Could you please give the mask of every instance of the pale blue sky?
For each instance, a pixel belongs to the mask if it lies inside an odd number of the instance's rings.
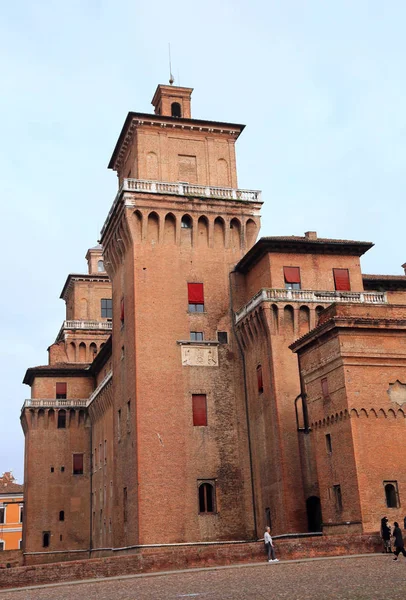
[[[364,273],[403,273],[400,266],[406,259],[404,240],[405,207],[406,119],[405,106],[406,4],[400,0],[274,0],[136,1],[114,0],[17,1],[13,4],[0,1],[1,110],[0,131],[0,192],[3,234],[1,316],[0,472],[11,468],[21,482],[23,477],[23,437],[19,422],[20,408],[30,389],[20,383],[27,367],[47,363],[46,347],[53,342],[65,315],[59,295],[68,272],[85,272],[85,250],[94,245],[116,191],[116,175],[106,168],[127,111],[153,112],[150,102],[157,84],[168,81],[167,46],[171,41],[174,74],[179,84],[194,87],[192,116],[247,124],[237,146],[240,187],[264,190],[262,235],[288,235],[316,229],[320,236],[374,241],[377,245],[362,260]]]

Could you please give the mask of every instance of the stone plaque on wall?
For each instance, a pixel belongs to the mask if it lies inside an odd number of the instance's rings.
[[[389,396],[391,401],[398,404],[402,406],[402,405],[406,403],[406,385],[397,380],[394,384],[390,383],[387,392]]]
[[[182,365],[187,366],[203,366],[207,367],[214,366],[218,366],[218,350],[217,346],[181,345],[182,361]]]

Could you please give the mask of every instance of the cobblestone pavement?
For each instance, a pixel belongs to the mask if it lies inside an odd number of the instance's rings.
[[[318,560],[298,562],[281,562],[277,564],[268,564],[208,570],[129,578],[29,590],[0,592],[0,600],[199,600],[244,600],[248,599],[263,600],[283,599],[294,600],[378,600],[383,599],[398,600],[406,598],[406,559],[401,558],[395,563],[390,555],[375,556],[369,557]]]

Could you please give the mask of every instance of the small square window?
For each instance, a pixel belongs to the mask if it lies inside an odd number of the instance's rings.
[[[193,341],[203,341],[204,337],[203,332],[197,332],[191,331],[190,334],[190,340]]]
[[[218,331],[217,334],[217,339],[220,344],[227,344],[228,342],[228,332],[222,331]]]
[[[188,308],[189,312],[193,312],[202,313],[204,312],[204,304],[189,303]]]

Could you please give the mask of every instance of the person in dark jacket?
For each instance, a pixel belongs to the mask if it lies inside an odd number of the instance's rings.
[[[390,553],[392,552],[391,548],[391,544],[390,540],[391,536],[391,530],[388,524],[388,519],[386,516],[381,519],[381,532],[380,530],[382,540],[383,542],[383,553]]]
[[[406,552],[404,547],[404,543],[400,527],[399,526],[398,522],[394,522],[393,538],[394,538],[395,551],[394,552],[395,556],[393,560],[398,560],[398,557],[401,552],[405,558],[406,556]]]

